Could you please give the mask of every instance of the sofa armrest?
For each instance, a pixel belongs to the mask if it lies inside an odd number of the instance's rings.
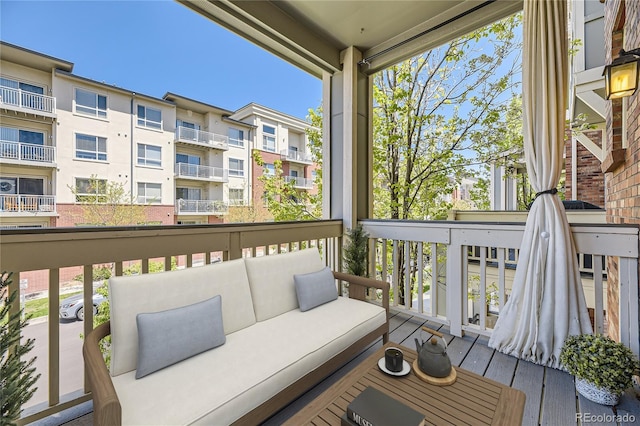
[[[83,346],[83,354],[85,365],[93,396],[93,424],[98,425],[121,425],[122,419],[121,406],[103,357],[99,344],[101,340],[110,334],[110,320],[93,329],[86,337]]]
[[[389,314],[389,294],[390,286],[388,282],[377,280],[370,278],[352,275],[340,272],[333,271],[333,274],[336,279],[348,282],[351,285],[356,285],[362,287],[363,289],[368,288],[374,288],[382,290],[382,305]]]

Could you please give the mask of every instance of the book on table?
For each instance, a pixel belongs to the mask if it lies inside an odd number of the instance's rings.
[[[419,412],[400,401],[375,388],[370,386],[368,387],[349,404],[347,408],[346,417],[343,416],[341,424],[345,426],[355,425],[362,426],[423,426],[425,423],[425,415]]]

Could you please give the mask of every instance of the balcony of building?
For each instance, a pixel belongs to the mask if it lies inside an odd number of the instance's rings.
[[[304,152],[292,149],[287,149],[281,150],[281,157],[283,161],[285,161],[297,163],[304,164],[308,165],[313,163],[311,156]]]
[[[0,108],[6,111],[10,111],[25,116],[34,116],[53,119],[57,116],[56,109],[56,101],[55,97],[45,95],[22,90],[23,89],[0,86]]]
[[[224,215],[228,213],[229,205],[223,201],[219,200],[203,200],[177,199],[175,209],[177,215]]]
[[[188,144],[192,145],[225,151],[229,150],[229,143],[228,136],[190,128],[182,126],[176,128],[175,137],[175,142],[178,143]]]
[[[11,164],[28,166],[47,167],[56,167],[56,147],[44,145],[40,145],[20,142],[8,141],[0,141],[0,162],[4,164]]]
[[[52,195],[32,195],[10,194],[0,194],[0,216],[31,216],[35,215],[46,216],[56,216],[56,197]]]
[[[184,163],[176,163],[175,168],[175,178],[194,180],[203,181],[224,183],[228,182],[228,169],[217,167],[208,166]]]
[[[312,189],[313,187],[313,180],[307,178],[295,176],[284,176],[285,182],[289,183],[290,182],[294,183],[293,184],[294,188],[301,189]]]

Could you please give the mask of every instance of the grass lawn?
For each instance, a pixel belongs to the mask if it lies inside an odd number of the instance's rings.
[[[48,315],[48,308],[49,298],[41,298],[39,299],[30,300],[25,302],[25,314],[27,315],[32,314],[32,318],[36,318]],[[76,294],[83,293],[80,291],[76,292],[61,295],[60,299],[62,299]]]

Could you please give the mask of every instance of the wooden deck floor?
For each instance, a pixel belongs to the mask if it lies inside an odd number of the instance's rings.
[[[526,394],[526,403],[522,425],[529,426],[545,425],[556,426],[593,424],[598,425],[621,425],[640,424],[640,400],[634,391],[630,390],[623,396],[619,405],[615,407],[606,407],[589,401],[576,393],[572,375],[514,358],[495,351],[487,346],[488,338],[467,333],[463,338],[449,336],[447,328],[404,313],[394,313],[390,320],[390,341],[397,343],[410,348],[415,348],[414,337],[420,338],[420,326],[425,325],[443,332],[448,343],[448,351],[452,364],[521,390]],[[263,424],[267,426],[280,425],[348,372],[364,359],[381,347],[382,343],[380,339],[339,370],[275,415]],[[64,424],[70,426],[82,426],[91,424],[91,412],[69,421],[60,416],[56,419],[46,419],[38,423],[44,425]]]

